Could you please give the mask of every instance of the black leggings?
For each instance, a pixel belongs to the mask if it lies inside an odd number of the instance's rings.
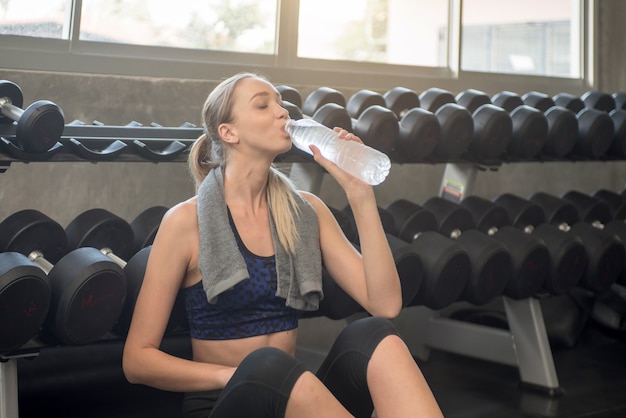
[[[224,389],[216,391],[186,393],[183,408],[183,416],[189,418],[224,418],[228,417],[271,418],[283,418],[292,388],[298,379],[306,370],[305,366],[293,357],[277,349],[268,347],[256,350],[244,359]],[[374,351],[378,345],[386,336],[398,334],[391,322],[381,318],[369,317],[352,322],[341,332],[316,375],[351,414],[358,418],[369,418],[373,411],[373,404],[367,383],[367,366]]]

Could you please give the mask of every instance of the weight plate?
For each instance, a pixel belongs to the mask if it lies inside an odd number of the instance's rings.
[[[408,163],[420,161],[430,156],[441,140],[441,129],[438,118],[431,112],[425,109],[416,107],[407,111],[402,117],[399,123],[399,130],[396,157],[399,161]]]
[[[404,87],[394,87],[385,93],[383,96],[385,102],[385,106],[394,112],[400,120],[409,110],[417,108],[420,106],[420,102],[419,97],[415,91]]]
[[[542,150],[544,154],[555,157],[563,157],[571,153],[576,143],[576,139],[578,134],[578,121],[574,112],[564,107],[558,106],[554,106],[544,113],[548,124],[548,133],[545,144]]]
[[[502,91],[494,95],[491,100],[494,105],[501,107],[510,113],[511,112],[518,107],[523,105],[524,103],[521,97],[517,94],[513,92],[509,91]]]
[[[548,134],[548,123],[544,114],[539,110],[533,107],[527,105],[523,105],[516,108],[511,114],[513,126],[513,134],[507,150],[512,156],[528,159],[536,157],[545,145]]]
[[[328,87],[320,87],[309,94],[305,100],[302,107],[303,114],[311,116],[323,105],[329,103],[335,103],[343,107],[346,107],[346,100],[344,95],[338,90]]]
[[[277,91],[280,93],[283,101],[287,101],[293,104],[299,108],[302,108],[302,96],[298,90],[290,86],[282,85],[278,85],[280,86],[276,86]]]
[[[21,253],[27,256],[34,251],[40,251],[48,262],[54,263],[67,253],[67,238],[64,230],[62,226],[44,214],[36,210],[30,209],[26,209],[15,213],[6,218],[0,225],[0,251],[11,251]]]
[[[50,305],[51,291],[47,277],[43,271],[22,254],[13,252],[0,253],[0,354],[4,354],[17,349],[38,334],[48,311]]]
[[[47,151],[55,145],[62,135],[64,128],[64,116],[62,110],[55,104],[49,101],[41,100],[30,105],[21,116],[17,125],[16,135],[23,149],[28,152],[37,153],[42,153]]]
[[[352,131],[352,120],[345,108],[335,103],[326,103],[317,109],[311,118],[329,128],[340,127],[348,131]]]
[[[68,244],[70,249],[74,249],[84,247],[91,247],[99,249],[108,248],[112,250],[115,255],[123,260],[128,260],[132,255],[134,251],[134,232],[129,223],[120,217],[104,209],[99,208],[95,208],[86,211],[80,214],[69,223],[65,230],[68,238]]]

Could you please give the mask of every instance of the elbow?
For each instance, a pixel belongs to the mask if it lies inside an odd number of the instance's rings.
[[[138,374],[139,368],[137,367],[137,363],[131,360],[131,356],[124,352],[122,359],[122,370],[125,377],[128,382],[132,384],[136,384],[141,383],[141,379],[139,373]]]

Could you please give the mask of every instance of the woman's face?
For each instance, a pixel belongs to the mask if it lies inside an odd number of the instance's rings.
[[[282,105],[282,98],[273,85],[266,81],[255,78],[244,78],[235,87],[232,113],[233,117],[233,122],[229,124],[238,141],[238,149],[242,149],[267,151],[276,155],[288,151],[291,147],[291,139],[284,129],[285,123],[289,116],[288,112]]]

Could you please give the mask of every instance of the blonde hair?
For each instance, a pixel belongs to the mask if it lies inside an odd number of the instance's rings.
[[[205,132],[194,142],[190,150],[188,165],[190,173],[195,183],[196,192],[205,178],[212,169],[225,167],[227,162],[224,144],[218,132],[218,127],[223,123],[231,123],[233,119],[232,110],[234,102],[233,94],[240,80],[252,78],[268,81],[265,77],[254,73],[244,72],[232,76],[218,84],[208,96],[204,104],[202,114],[202,121]],[[268,178],[267,189],[267,200],[280,243],[288,252],[293,254],[295,250],[295,244],[299,237],[296,226],[296,218],[300,212],[294,194],[298,192],[292,182],[274,166],[271,164]]]

